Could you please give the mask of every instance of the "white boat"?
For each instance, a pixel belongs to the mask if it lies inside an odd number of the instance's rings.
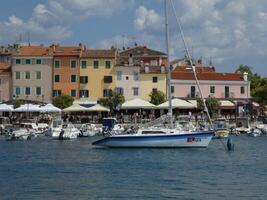
[[[173,128],[172,110],[171,101],[171,97],[170,90],[171,92],[170,79],[170,67],[168,63],[168,76],[167,80],[168,80],[167,84],[169,93],[168,95],[169,103],[169,123],[170,129],[162,128],[154,128],[150,127],[150,128],[139,129],[136,133],[132,134],[118,135],[112,135],[99,140],[92,143],[94,145],[108,147],[127,148],[131,147],[136,148],[142,147],[143,148],[165,148],[169,147],[174,148],[188,148],[203,147],[207,147],[211,140],[214,134],[214,131],[201,131],[197,132],[185,131],[178,130]],[[169,59],[168,38],[168,30],[167,25],[168,27],[167,14],[167,4],[166,0],[165,1],[165,20],[166,30],[167,52],[167,56]]]
[[[260,129],[256,128],[251,128],[249,132],[248,133],[249,136],[253,137],[257,137],[261,135],[262,133],[262,131]]]
[[[102,128],[98,128],[95,124],[85,123],[87,124],[82,124],[82,126],[80,128],[80,132],[79,137],[85,137],[94,136],[99,134],[102,133]]]
[[[28,129],[24,128],[20,128],[16,130],[10,129],[6,135],[6,140],[12,141],[17,140],[31,140],[34,136],[35,138],[36,134]]]
[[[59,127],[55,128],[52,129],[52,138],[55,139],[63,140],[68,139],[76,139],[80,133],[80,131],[76,128],[75,128],[73,124],[64,124]]]

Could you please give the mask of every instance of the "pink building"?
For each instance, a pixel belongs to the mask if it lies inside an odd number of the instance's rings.
[[[11,68],[10,64],[6,63],[0,63],[0,102],[2,102],[9,101],[11,98],[11,86],[12,82],[11,73]]]
[[[250,98],[250,82],[248,81],[247,74],[235,73],[219,73],[214,71],[216,70],[212,67],[196,67],[197,74],[199,81],[201,90],[205,98],[210,97],[214,97],[220,99],[230,99],[235,100],[242,99],[246,99]],[[173,97],[191,99],[198,97],[201,97],[192,71],[189,67],[176,67],[173,71],[171,75],[171,92]]]

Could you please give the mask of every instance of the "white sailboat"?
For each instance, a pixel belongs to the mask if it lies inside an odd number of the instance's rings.
[[[171,71],[170,67],[169,60],[167,65],[168,69],[168,78],[167,76],[168,93],[169,107],[168,112],[169,124],[169,128],[157,128],[153,127],[140,129],[136,132],[134,134],[116,135],[109,136],[99,140],[92,143],[94,145],[107,147],[128,148],[137,148],[141,147],[150,148],[164,148],[168,147],[175,148],[186,148],[207,147],[209,144],[214,134],[214,131],[185,131],[173,128],[172,108],[171,95],[170,90],[171,92],[170,78],[171,80]],[[165,0],[165,20],[166,42],[166,48],[167,56],[169,59],[169,46],[168,25],[167,0]]]

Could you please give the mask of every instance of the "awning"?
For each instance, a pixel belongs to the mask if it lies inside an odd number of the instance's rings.
[[[48,113],[61,112],[61,109],[51,104],[47,104],[47,105],[40,107],[40,112],[44,113]]]
[[[79,105],[80,104],[73,104],[73,105],[62,110],[65,112],[82,112],[87,110],[88,109],[84,107]]]
[[[41,110],[39,105],[29,104],[25,104],[23,105],[22,105],[19,107],[13,110],[13,112],[40,112]]]
[[[142,99],[136,98],[137,99],[129,100],[127,101],[122,104],[121,109],[154,109],[157,107],[153,104],[152,104],[149,102]]]
[[[110,112],[110,109],[107,108],[101,105],[97,104],[93,106],[89,108],[88,107],[86,111],[87,111],[90,112],[88,111],[93,112]]]
[[[172,99],[172,108],[181,109],[192,109],[196,108],[196,106],[189,102],[188,101],[176,98],[174,99]],[[157,108],[162,109],[168,109],[169,105],[169,101],[167,101],[157,106]]]
[[[0,112],[12,112],[13,110],[13,105],[1,104],[0,105]]]
[[[232,102],[228,100],[220,100],[221,105],[220,106],[221,109],[235,109],[235,104]]]

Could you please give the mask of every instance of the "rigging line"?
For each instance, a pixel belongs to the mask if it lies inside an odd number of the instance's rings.
[[[213,123],[212,123],[210,115],[204,98],[202,91],[201,92],[199,81],[197,77],[195,66],[193,64],[191,56],[188,49],[187,45],[185,41],[184,35],[181,24],[180,20],[176,13],[176,10],[174,5],[173,0],[170,0],[176,20],[177,24],[178,25],[181,36],[183,42],[187,57],[188,57],[190,63],[191,69],[192,67],[193,72],[196,82],[197,86],[201,96],[201,98],[203,102],[205,108],[204,109],[204,110],[206,113],[207,114],[210,126],[210,128],[214,129],[213,128]]]

